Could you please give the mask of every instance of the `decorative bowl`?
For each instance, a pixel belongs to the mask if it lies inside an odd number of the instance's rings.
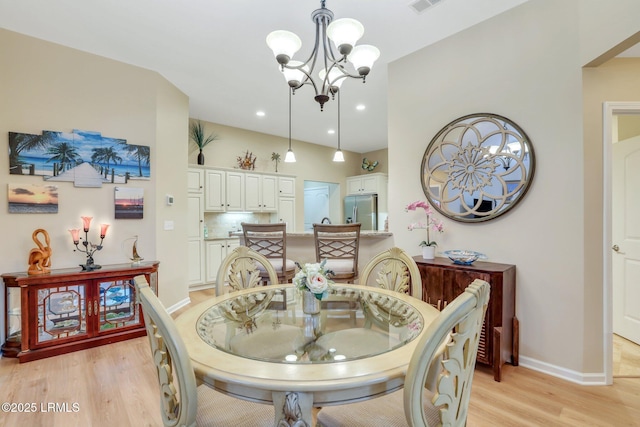
[[[465,265],[471,265],[475,261],[480,258],[486,258],[485,255],[474,251],[466,250],[449,250],[442,253],[444,254],[456,264]]]

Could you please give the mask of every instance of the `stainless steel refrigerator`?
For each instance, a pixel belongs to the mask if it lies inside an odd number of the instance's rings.
[[[378,230],[378,197],[376,193],[368,195],[346,196],[344,202],[345,216],[345,223],[362,223],[361,230]]]

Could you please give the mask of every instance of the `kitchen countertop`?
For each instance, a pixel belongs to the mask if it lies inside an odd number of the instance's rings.
[[[368,237],[373,238],[381,238],[392,237],[393,233],[390,232],[380,231],[365,230],[360,232],[360,238],[366,238]],[[287,232],[287,237],[309,237],[313,238],[314,236],[313,231],[305,231],[303,232]],[[242,237],[244,233],[240,232],[231,232],[230,235],[231,238],[236,237]],[[229,237],[211,237],[204,240],[224,239],[228,239]]]

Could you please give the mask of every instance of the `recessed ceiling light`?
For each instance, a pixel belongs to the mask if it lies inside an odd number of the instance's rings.
[[[258,117],[263,117],[265,116],[265,112],[263,111],[257,111],[256,114]]]
[[[335,130],[331,129],[329,129],[328,132],[328,134],[332,135],[335,134]]]
[[[362,104],[360,104],[356,106],[356,109],[359,111],[365,110],[366,108],[366,106]]]

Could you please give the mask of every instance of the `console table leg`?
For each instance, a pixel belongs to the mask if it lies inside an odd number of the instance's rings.
[[[501,345],[502,335],[502,327],[496,327],[492,330],[494,331],[493,338],[493,366],[494,380],[499,382],[501,381],[502,359]]]
[[[519,320],[514,315],[512,327],[513,329],[513,338],[512,363],[515,367],[519,365]]]

